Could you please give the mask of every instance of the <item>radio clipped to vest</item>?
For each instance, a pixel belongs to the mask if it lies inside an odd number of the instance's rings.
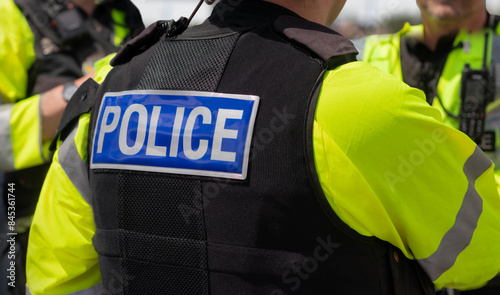
[[[85,21],[81,14],[73,3],[68,3],[67,5],[63,5],[61,10],[54,16],[54,21],[56,25],[56,28],[61,38],[62,44],[70,43],[74,40],[84,35],[87,31],[85,24]]]
[[[459,118],[460,119],[459,126],[460,130],[466,134],[479,145],[484,141],[489,143],[491,139],[483,138],[496,134],[484,133],[486,114],[486,106],[494,100],[495,90],[495,85],[494,80],[495,74],[493,66],[488,69],[487,64],[489,33],[485,32],[485,49],[482,69],[478,70],[471,69],[469,64],[466,65],[462,73],[461,98],[461,106]],[[485,145],[484,149],[488,150],[489,145]],[[494,144],[490,147],[494,149]]]
[[[85,24],[85,20],[81,13],[78,9],[75,4],[68,0],[51,0],[47,1],[31,0],[15,0],[16,5],[21,8],[25,16],[30,22],[32,29],[36,30],[43,36],[48,38],[58,46],[68,45],[88,32]]]

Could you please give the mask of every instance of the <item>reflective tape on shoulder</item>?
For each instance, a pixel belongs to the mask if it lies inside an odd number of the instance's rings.
[[[15,169],[13,147],[12,143],[11,124],[10,122],[12,110],[12,104],[5,104],[0,106],[0,141],[2,142],[2,146],[0,148],[0,171],[11,171]]]
[[[100,108],[94,134],[90,166],[91,169],[122,169],[239,179],[245,179],[247,173],[251,140],[259,101],[259,96],[228,94],[209,92],[160,90],[137,90],[105,94]]]
[[[68,137],[61,145],[58,150],[59,156],[59,163],[66,175],[82,197],[91,207],[92,205],[92,196],[88,174],[88,164],[80,157],[74,139],[78,130],[78,126],[72,130]]]

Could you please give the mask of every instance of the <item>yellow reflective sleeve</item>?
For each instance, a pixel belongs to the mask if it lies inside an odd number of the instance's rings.
[[[109,55],[101,59],[100,59],[94,63],[95,71],[95,75],[94,79],[97,83],[101,84],[104,80],[107,75],[112,68],[111,64],[110,66],[110,61],[113,59],[116,54],[117,53],[113,53]]]
[[[469,288],[483,284],[500,271],[500,214],[499,197],[492,172],[492,163],[466,135],[442,123],[440,112],[426,103],[421,91],[411,88],[394,77],[386,74],[363,62],[353,62],[326,73],[318,102],[313,132],[313,140],[315,160],[320,182],[331,207],[344,222],[359,233],[366,236],[375,236],[396,246],[409,258],[417,259],[437,287]]]
[[[477,206],[481,206],[482,212],[475,229],[469,246],[460,253],[452,267],[434,283],[438,286],[447,286],[461,290],[475,289],[485,285],[485,279],[492,278],[499,270],[500,261],[498,258],[500,229],[498,225],[500,222],[500,202],[498,198],[487,198],[491,195],[489,192],[497,189],[496,185],[490,181],[493,174],[493,168],[491,167],[476,180],[475,187],[478,193],[482,198],[482,202],[478,202]],[[474,205],[466,207],[466,210],[475,210]]]
[[[34,216],[30,232],[27,257],[27,284],[32,294],[65,294],[91,288],[101,282],[97,256],[92,244],[92,237],[95,231],[92,209],[81,193],[81,179],[76,181],[80,183],[75,185],[75,180],[70,178],[68,171],[62,162],[71,161],[73,166],[86,160],[86,152],[87,138],[90,115],[86,114],[80,117],[78,128],[63,143],[59,142],[59,149],[54,155],[53,161],[44,183]],[[75,148],[82,159],[68,159],[60,152],[65,144]]]
[[[0,17],[0,51],[0,100],[12,103],[26,96],[28,76],[28,71],[35,59],[34,44],[34,37],[26,20],[12,0],[2,0],[0,3],[0,15],[5,17]]]
[[[127,26],[126,19],[126,13],[122,11],[116,9],[112,9],[111,14],[112,18],[114,22],[114,32],[115,36],[114,39],[114,43],[115,47],[119,47],[130,32],[130,30]]]
[[[13,105],[10,121],[11,134],[14,162],[14,166],[16,170],[36,166],[42,164],[48,160],[49,156],[49,151],[48,146],[50,142],[41,142],[41,135],[40,112],[40,95],[36,95],[18,102]]]

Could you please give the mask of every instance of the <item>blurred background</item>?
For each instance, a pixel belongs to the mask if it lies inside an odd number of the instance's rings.
[[[395,32],[402,28],[405,22],[412,24],[419,24],[420,14],[415,0],[347,0],[346,5],[332,27],[349,38],[354,38],[372,34]],[[181,16],[189,17],[199,1],[197,0],[132,0],[137,6],[141,12],[146,26],[159,19],[177,19]],[[191,24],[197,24],[204,20],[210,13],[213,6],[203,4]],[[487,6],[490,13],[495,14],[500,14],[500,0],[486,0]]]

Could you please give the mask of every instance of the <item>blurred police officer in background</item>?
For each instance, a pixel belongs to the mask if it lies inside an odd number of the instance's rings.
[[[487,13],[484,0],[458,0],[450,1],[428,0],[416,0],[421,11],[422,25],[414,26],[407,25],[399,32],[395,34],[370,36],[360,42],[356,39],[355,43],[363,52],[362,59],[395,76],[412,86],[425,91],[427,102],[441,111],[445,123],[466,133],[487,153],[496,165],[496,176],[500,175],[500,105],[495,93],[500,91],[498,66],[500,61],[500,17]],[[500,282],[492,281],[488,287],[477,291],[465,292],[461,294],[500,294]]]
[[[492,162],[468,136],[442,123],[439,111],[427,104],[421,92],[365,63],[355,61],[357,52],[350,41],[328,28],[343,7],[345,0],[223,0],[215,6],[212,14],[203,24],[185,29],[189,21],[158,21],[122,49],[112,62],[113,67],[100,87],[89,79],[74,95],[88,97],[84,102],[72,101],[72,112],[63,114],[55,153],[35,213],[28,248],[28,287],[32,294],[102,293],[128,294],[434,294],[434,287],[474,288],[483,285],[500,270],[500,198],[496,188]]]
[[[362,53],[362,59],[399,78],[411,86],[416,87],[425,92],[427,101],[441,111],[445,123],[462,131],[470,136],[490,157],[496,163],[500,163],[500,143],[499,139],[500,115],[495,98],[496,92],[500,91],[498,80],[500,73],[495,74],[497,65],[496,61],[500,61],[500,17],[489,14],[486,9],[484,0],[467,1],[463,0],[448,1],[428,0],[416,0],[422,14],[422,25],[414,26],[407,25],[399,32],[395,34],[369,36],[365,39],[354,41]]]
[[[135,6],[130,1],[108,1],[96,4],[94,0],[5,0],[0,3],[0,47],[0,97],[2,101],[0,116],[1,125],[0,170],[10,173],[2,175],[2,222],[9,221],[16,226],[4,228],[3,233],[17,233],[15,247],[16,251],[12,251],[7,238],[2,239],[2,270],[0,294],[24,294],[25,274],[24,267],[29,226],[48,165],[38,166],[51,161],[48,146],[56,131],[57,126],[67,102],[80,84],[93,75],[93,63],[108,54],[116,51],[122,42],[129,40],[143,29],[141,17]],[[8,287],[11,261],[16,263],[16,288]]]

